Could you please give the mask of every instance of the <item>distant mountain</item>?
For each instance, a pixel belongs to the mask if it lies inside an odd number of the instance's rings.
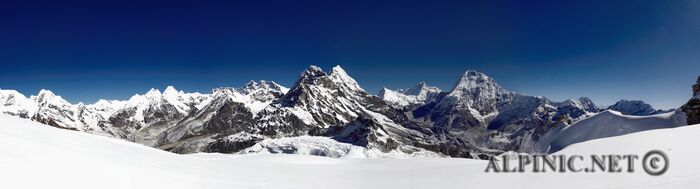
[[[388,102],[396,107],[402,107],[418,105],[422,105],[431,101],[434,100],[441,91],[439,88],[435,87],[429,86],[424,82],[419,82],[416,86],[406,89],[393,90],[384,88],[379,92],[379,97]]]
[[[563,102],[557,103],[553,103],[557,108],[557,115],[554,117],[567,116],[570,118],[583,118],[586,114],[590,113],[599,112],[600,110],[592,101],[592,100],[587,97],[582,97],[576,100],[569,99]]]
[[[0,90],[0,105],[0,111],[1,113],[20,117],[24,118],[28,118],[34,115],[39,106],[30,98],[28,98],[22,94],[14,90]]]
[[[669,112],[674,110],[656,110],[650,105],[640,100],[626,100],[623,99],[605,109],[613,110],[617,111],[625,115],[635,115],[639,116],[650,115]]]
[[[85,105],[81,103],[75,105],[69,103],[61,97],[48,90],[41,90],[38,95],[27,98],[27,97],[14,90],[0,90],[0,102],[3,106],[0,106],[0,112],[7,114],[29,119],[55,127],[101,135],[120,138],[126,138],[127,134],[120,129],[105,125],[108,119],[107,115],[114,111],[116,107],[110,106],[112,103],[117,104],[119,102],[113,102],[101,101],[95,104],[89,105]]]
[[[406,113],[411,115],[417,120],[421,120],[432,125],[434,130],[441,135],[446,135],[482,148],[501,151],[515,151],[528,152],[533,150],[533,143],[541,138],[552,127],[564,124],[570,124],[598,111],[594,104],[589,99],[584,97],[577,100],[568,100],[564,102],[554,102],[543,97],[529,96],[508,91],[497,84],[495,80],[480,72],[468,70],[459,79],[451,91],[440,93],[433,101]]]

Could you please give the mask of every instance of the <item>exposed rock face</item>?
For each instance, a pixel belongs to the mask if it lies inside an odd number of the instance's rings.
[[[700,96],[700,76],[699,76],[696,82],[697,83],[692,86],[693,90],[693,96],[695,97]]]
[[[687,124],[691,125],[692,124],[699,124],[700,122],[700,76],[699,76],[696,82],[692,87],[693,92],[693,96],[685,105],[681,107],[681,110],[686,114],[687,118]]]

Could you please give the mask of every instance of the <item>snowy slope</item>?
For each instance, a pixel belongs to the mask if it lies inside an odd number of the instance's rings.
[[[660,149],[666,151],[672,162],[668,172],[661,176],[653,177],[641,171],[630,173],[563,174],[559,173],[488,174],[483,172],[487,162],[478,160],[443,158],[413,159],[337,159],[313,156],[273,154],[257,155],[239,155],[207,154],[179,155],[124,141],[99,136],[47,127],[31,121],[0,114],[0,174],[0,187],[5,188],[223,188],[440,188],[488,187],[509,188],[560,188],[564,186],[571,188],[693,188],[700,183],[700,166],[697,159],[699,154],[693,144],[699,144],[700,125],[669,129],[656,130],[574,144],[559,152],[565,154],[642,154],[651,149]]]
[[[576,123],[576,124],[563,128],[559,131],[552,131],[556,133],[550,142],[546,140],[540,142],[549,142],[549,148],[545,151],[555,152],[560,150],[569,145],[595,139],[622,135],[637,132],[648,130],[676,127],[686,125],[685,115],[679,111],[653,115],[647,116],[636,116],[624,115],[618,111],[606,110]]]

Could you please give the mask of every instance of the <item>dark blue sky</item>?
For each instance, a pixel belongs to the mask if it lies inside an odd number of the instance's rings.
[[[689,98],[691,84],[700,73],[700,1],[577,1],[573,4],[556,1],[342,1],[205,1],[108,1],[13,1],[1,0],[0,7],[0,88],[16,89],[27,95],[35,94],[42,88],[50,89],[72,102],[93,102],[100,98],[127,99],[135,93],[143,93],[153,87],[163,89],[167,84],[186,91],[208,92],[211,88],[223,86],[240,86],[250,80],[273,80],[290,87],[300,72],[312,63],[328,70],[335,65],[341,65],[368,91],[375,93],[384,86],[391,88],[406,88],[422,80],[448,91],[466,69],[482,70],[508,89],[532,95],[545,96],[558,100],[588,95],[598,104],[609,104],[619,99],[642,99],[658,107],[669,108],[679,106]]]

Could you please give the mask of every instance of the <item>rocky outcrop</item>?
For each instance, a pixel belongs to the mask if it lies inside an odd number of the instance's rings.
[[[700,96],[700,76],[699,76],[696,82],[697,83],[692,86],[693,90],[693,96],[696,97]]]
[[[700,122],[700,76],[699,76],[696,82],[692,87],[693,92],[693,96],[685,105],[681,107],[681,110],[686,114],[687,118],[687,124],[691,125],[694,124],[699,124]]]

